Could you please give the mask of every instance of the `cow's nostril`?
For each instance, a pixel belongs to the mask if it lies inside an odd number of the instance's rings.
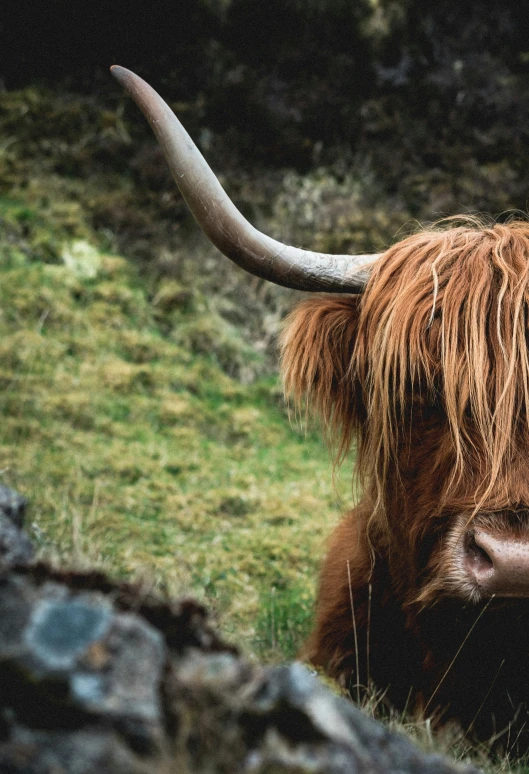
[[[473,530],[469,530],[466,534],[465,539],[465,552],[468,560],[472,565],[475,570],[486,571],[493,569],[494,564],[491,558],[485,549],[477,542],[475,534]]]
[[[516,536],[499,534],[480,528],[472,528],[465,531],[463,550],[463,562],[469,580],[475,583],[481,592],[491,595],[507,597],[522,597],[529,598],[529,540],[522,540]]]

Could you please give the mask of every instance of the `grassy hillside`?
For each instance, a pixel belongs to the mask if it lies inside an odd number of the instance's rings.
[[[276,340],[282,318],[297,295],[250,277],[220,257],[200,236],[168,175],[153,138],[136,141],[134,134],[142,119],[135,111],[131,122],[124,119],[124,97],[119,92],[112,104],[99,99],[30,88],[0,95],[0,363],[1,393],[0,468],[4,480],[27,496],[41,552],[57,554],[62,561],[98,563],[117,575],[145,576],[172,593],[188,591],[203,596],[221,614],[224,628],[253,652],[292,656],[298,647],[310,615],[317,567],[330,526],[350,500],[347,479],[337,494],[327,453],[314,429],[307,433],[288,417],[278,382]],[[333,222],[332,201],[339,196],[341,220],[346,196],[359,197],[323,174],[308,187],[297,210],[296,192],[303,183],[287,174],[265,179],[258,187],[235,173],[232,192],[255,222],[266,216],[272,233],[288,223],[302,232],[322,190],[326,206],[313,238],[323,240]]]
[[[91,562],[121,576],[145,576],[171,593],[188,591],[205,598],[222,613],[224,627],[256,653],[277,645],[284,656],[293,656],[310,614],[316,571],[325,536],[342,508],[334,488],[327,453],[316,436],[304,433],[288,419],[274,376],[245,385],[228,375],[221,362],[240,355],[241,346],[233,329],[174,281],[162,282],[151,299],[135,269],[122,258],[102,254],[83,241],[64,246],[64,265],[45,264],[5,250],[1,270],[0,367],[2,415],[0,461],[3,479],[30,499],[32,527],[44,555],[50,552],[66,562]]]

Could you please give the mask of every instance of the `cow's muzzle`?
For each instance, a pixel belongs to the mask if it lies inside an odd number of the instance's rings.
[[[463,563],[470,580],[475,583],[483,596],[518,597],[529,597],[529,535],[500,534],[484,526],[469,526],[463,538]]]

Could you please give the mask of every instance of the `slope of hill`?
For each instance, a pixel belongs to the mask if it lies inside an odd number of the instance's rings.
[[[303,433],[287,416],[276,377],[264,374],[263,355],[242,341],[235,327],[222,318],[200,293],[172,279],[161,280],[152,294],[135,267],[122,258],[102,252],[85,240],[62,241],[58,263],[45,263],[36,247],[25,254],[6,225],[2,235],[0,346],[1,412],[0,463],[3,479],[30,499],[32,527],[44,554],[56,554],[65,562],[98,564],[120,576],[146,576],[158,587],[205,596],[223,614],[225,627],[258,651],[277,644],[286,656],[294,654],[310,613],[314,582],[324,539],[340,509],[325,449],[315,435]],[[26,233],[58,229],[52,217],[17,201],[2,200],[3,224],[26,224]]]

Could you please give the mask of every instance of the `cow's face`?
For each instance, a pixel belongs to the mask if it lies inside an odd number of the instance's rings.
[[[483,228],[464,227],[415,235],[391,248],[376,267],[360,308],[350,372],[364,417],[358,428],[360,439],[360,461],[375,502],[373,525],[386,532],[395,567],[411,598],[427,605],[443,594],[474,602],[487,597],[529,596],[529,339],[529,224],[521,223]]]
[[[342,453],[356,441],[356,466],[373,513],[369,527],[373,546],[386,553],[396,580],[407,600],[429,605],[443,594],[473,601],[492,596],[529,596],[529,433],[529,367],[528,344],[529,304],[529,223],[515,223],[484,228],[476,225],[416,234],[391,247],[375,266],[363,298],[313,299],[298,307],[287,324],[283,344],[286,390],[307,401],[323,418],[328,435]]]

